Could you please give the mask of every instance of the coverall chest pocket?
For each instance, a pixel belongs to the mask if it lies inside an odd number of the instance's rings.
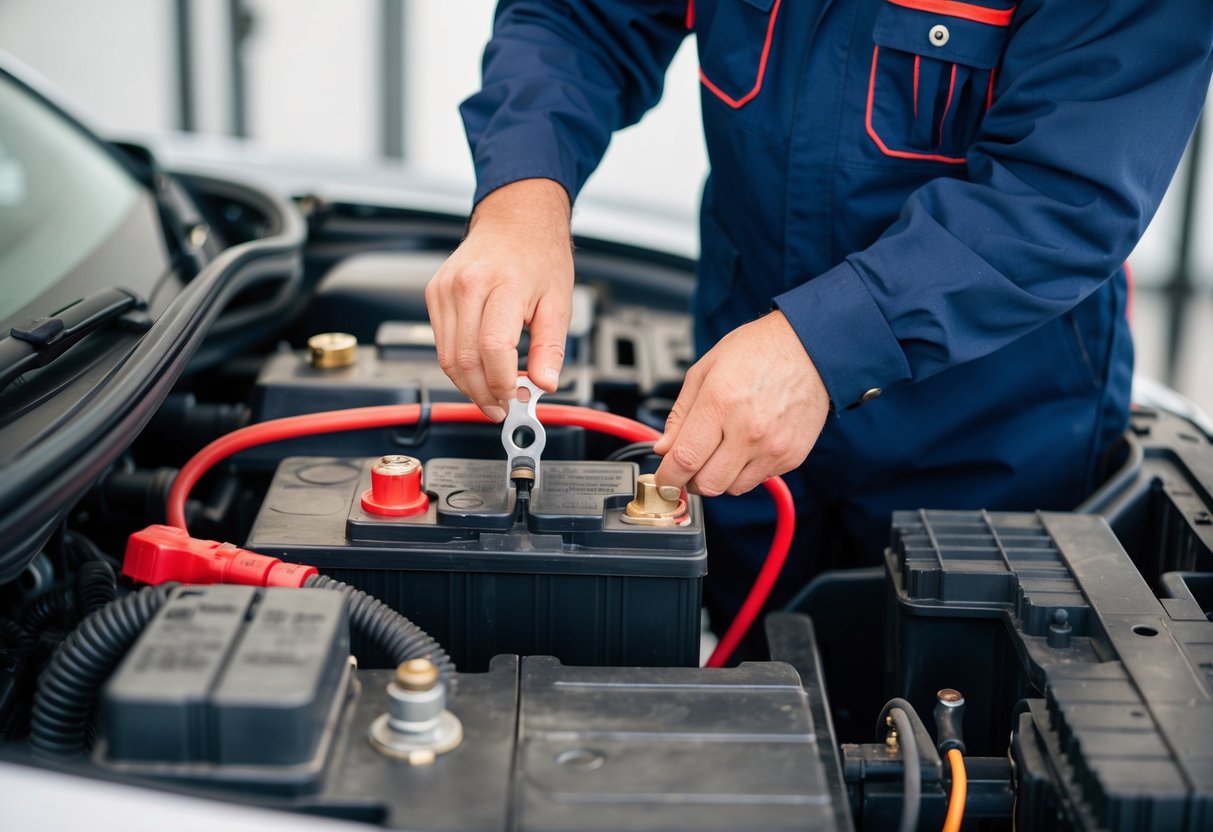
[[[695,30],[700,63],[700,80],[708,91],[729,107],[739,110],[756,98],[761,90],[771,57],[772,45],[782,0],[690,0],[688,7],[688,24]]]
[[[965,149],[972,143],[986,110],[991,106],[997,69],[1003,55],[1014,6],[995,7],[951,0],[885,0],[875,22],[865,115],[867,134],[881,154],[889,157],[960,165],[965,162]]]

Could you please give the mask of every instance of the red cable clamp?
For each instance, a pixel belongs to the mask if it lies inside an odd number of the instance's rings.
[[[131,535],[128,540],[122,573],[137,582],[157,585],[171,581],[193,584],[237,584],[258,586],[301,587],[310,576],[319,574],[314,566],[286,563],[279,559],[241,549],[231,544],[191,538],[184,529],[163,525],[153,525]]]

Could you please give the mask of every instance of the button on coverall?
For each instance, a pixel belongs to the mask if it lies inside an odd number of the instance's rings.
[[[504,0],[484,57],[482,90],[461,105],[478,177],[476,200],[512,181],[539,176],[559,182],[573,199],[603,155],[612,132],[635,122],[660,98],[666,66],[689,31],[698,43],[703,122],[711,169],[701,200],[701,254],[693,311],[700,355],[733,328],[778,307],[788,319],[826,384],[834,410],[806,463],[787,477],[798,504],[798,535],[774,604],[843,550],[850,564],[875,563],[887,539],[891,511],[917,508],[1070,509],[1094,487],[1101,456],[1126,428],[1132,362],[1124,262],[1155,212],[1198,116],[1210,80],[1213,7],[1201,0],[881,0]],[[725,619],[737,609],[765,553],[774,513],[761,489],[743,497],[710,500],[708,607]]]

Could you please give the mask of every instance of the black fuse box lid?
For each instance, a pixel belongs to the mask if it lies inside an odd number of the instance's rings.
[[[175,764],[184,777],[200,769],[283,767],[275,777],[303,777],[320,771],[325,738],[349,677],[349,632],[346,599],[342,593],[321,589],[258,588],[239,586],[201,586],[176,589],[103,689],[102,701],[105,741],[98,753],[104,763],[121,766],[157,764],[159,774]]]

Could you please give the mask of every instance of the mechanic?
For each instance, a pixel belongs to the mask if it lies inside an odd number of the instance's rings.
[[[786,472],[798,505],[798,535],[774,605],[822,568],[878,562],[894,509],[1072,509],[1096,484],[1105,455],[1126,428],[1132,364],[1124,262],[1156,210],[1198,117],[1210,80],[1213,15],[1206,0],[1021,0],[667,0],[501,0],[484,58],[482,89],[461,106],[479,181],[467,237],[432,280],[426,292],[441,365],[460,388],[496,421],[515,388],[520,330],[530,327],[529,376],[552,391],[561,367],[574,273],[569,225],[571,203],[603,155],[613,131],[635,122],[660,99],[665,69],[689,29],[698,38],[703,125],[712,169],[702,196],[701,251],[693,310],[698,353],[658,445],[659,479],[707,496],[746,493],[766,477]],[[733,500],[708,501],[710,573],[705,595],[716,626],[728,623],[761,565],[774,512],[758,492]]]

